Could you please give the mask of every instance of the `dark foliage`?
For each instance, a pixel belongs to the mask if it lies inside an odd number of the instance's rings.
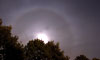
[[[2,22],[0,19],[0,54],[2,59],[5,60],[24,60],[24,56],[23,55],[24,51],[22,50],[24,50],[22,44],[21,45],[18,41],[17,42],[18,38],[17,36],[12,36],[11,31],[12,27],[11,29],[11,26],[4,26],[3,27]]]
[[[96,58],[91,59],[94,60],[100,60],[100,59]]]
[[[69,57],[64,55],[64,52],[60,49],[59,44],[60,43],[56,43],[55,45],[54,41],[49,41],[49,42],[45,44],[42,40],[36,39],[29,41],[26,46],[22,46],[24,45],[18,42],[18,38],[17,36],[13,36],[11,32],[12,27],[10,26],[6,26],[2,25],[2,21],[0,18],[0,60],[69,60]],[[77,60],[90,60],[84,55],[79,55],[81,56],[78,56],[74,59]],[[100,60],[100,59],[96,58],[91,59],[94,60]]]
[[[77,60],[90,60],[84,55],[79,55],[81,56],[78,56],[74,59]]]
[[[25,50],[26,60],[34,60],[32,59],[37,60],[42,60],[40,59],[45,60],[68,60],[67,56],[64,56],[63,51],[60,50],[58,42],[57,44],[53,44],[55,43],[53,41],[49,42],[46,44],[44,44],[44,42],[38,39],[33,40],[29,41],[25,47]]]

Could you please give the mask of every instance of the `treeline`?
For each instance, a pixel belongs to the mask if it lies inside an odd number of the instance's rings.
[[[10,26],[6,26],[2,25],[2,21],[0,18],[0,60],[69,60],[70,58],[69,56],[65,56],[63,51],[59,48],[59,43],[56,43],[55,45],[54,41],[49,41],[49,42],[45,44],[42,40],[37,39],[31,40],[24,46],[23,44],[18,41],[18,36],[16,36],[12,35],[11,31],[12,27]],[[74,59],[77,60],[90,60],[84,55],[79,55],[81,56],[78,56]],[[91,60],[100,60],[100,59],[94,58]]]

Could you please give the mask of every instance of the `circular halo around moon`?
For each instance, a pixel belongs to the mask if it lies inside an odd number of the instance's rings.
[[[65,20],[67,19],[64,19],[61,15],[56,13],[56,12],[46,9],[38,9],[34,10],[27,12],[23,14],[19,17],[18,17],[15,25],[16,25],[15,29],[19,32],[16,32],[17,36],[18,34],[20,38],[20,41],[22,37],[22,41],[25,43],[29,41],[27,40],[31,40],[37,38],[34,36],[38,33],[46,33],[47,35],[50,39],[50,40],[61,41],[62,43],[62,40],[66,39],[64,38],[70,39],[70,35],[71,35],[69,28],[69,26],[66,22]]]

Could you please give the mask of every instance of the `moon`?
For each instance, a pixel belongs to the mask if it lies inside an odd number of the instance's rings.
[[[43,41],[45,42],[43,43],[47,43],[49,41],[48,36],[44,33],[38,33],[37,36],[37,38]]]

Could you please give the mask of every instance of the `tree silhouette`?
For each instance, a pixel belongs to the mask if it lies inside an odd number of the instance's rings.
[[[69,60],[68,56],[64,56],[63,51],[61,51],[59,47],[59,43],[55,44],[54,43],[53,41],[49,42],[46,44],[44,44],[44,42],[42,40],[36,39],[34,40],[29,41],[25,47],[25,50],[26,60],[42,60],[40,59],[45,60]]]
[[[34,60],[32,59],[37,60],[42,60],[40,59],[45,60],[46,60],[48,55],[46,54],[48,53],[45,48],[45,45],[43,41],[38,39],[33,40],[29,41],[25,47],[25,50],[26,60]]]
[[[94,60],[100,60],[100,59],[96,58],[91,59]]]
[[[64,52],[60,50],[62,49],[59,48],[59,43],[54,44],[54,41],[51,41],[47,43],[46,46],[48,49],[51,59],[56,60],[69,60],[69,57],[68,56],[64,56]]]
[[[29,41],[24,47],[23,44],[19,43],[18,41],[18,37],[11,34],[13,33],[11,33],[12,27],[10,26],[6,26],[2,25],[2,21],[0,18],[0,60],[69,60],[69,57],[64,55],[64,52],[60,49],[59,44],[60,43],[54,43],[54,41],[49,41],[49,42],[45,44],[42,40],[36,39]],[[84,55],[79,55],[81,56],[78,56],[74,59],[77,60],[90,60]],[[100,60],[100,59],[94,58],[91,60]]]
[[[84,55],[79,55],[81,56],[78,56],[74,59],[77,60],[90,60]]]
[[[13,36],[11,33],[11,31],[12,27],[10,26],[4,26],[2,25],[2,21],[0,18],[0,60],[2,59],[5,60],[25,60],[23,59],[28,60],[42,60],[40,59],[45,60],[69,60],[69,57],[68,56],[64,56],[63,50],[62,52],[61,49],[59,47],[59,43],[55,44],[53,43],[55,42],[51,41],[46,44],[41,40],[37,39],[36,39],[29,41],[25,47],[20,43],[18,41],[18,37],[17,36]]]
[[[11,29],[11,26],[3,26],[2,24],[2,20],[0,20],[0,55],[1,55],[3,60],[23,60],[24,59],[23,56],[23,51],[24,53],[22,46],[23,45],[18,42],[18,37],[16,36],[12,36],[11,31],[12,27]]]

